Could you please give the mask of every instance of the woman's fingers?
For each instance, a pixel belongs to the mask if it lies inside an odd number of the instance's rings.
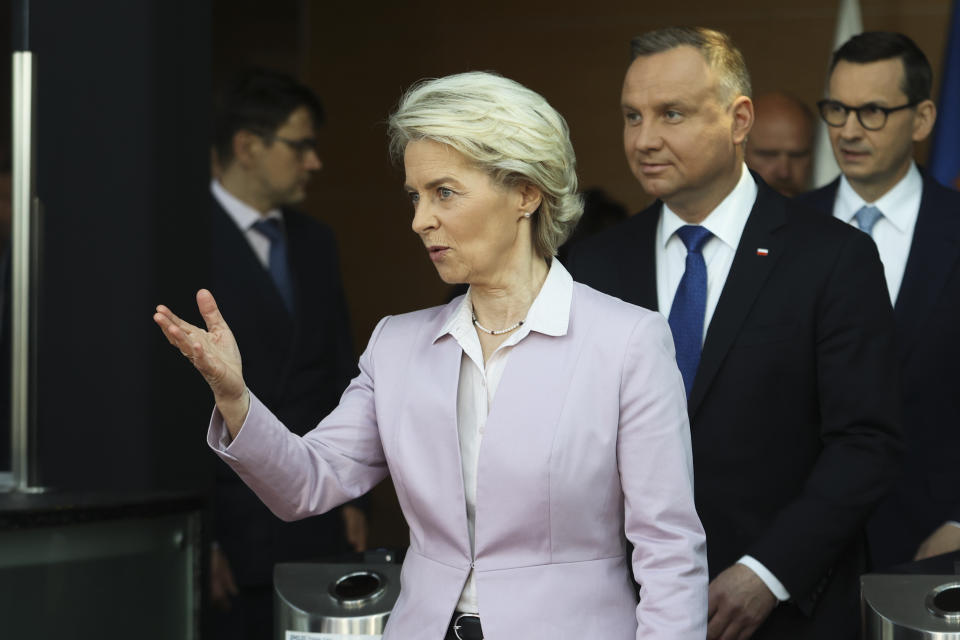
[[[197,304],[208,330],[201,329],[181,319],[164,305],[158,305],[153,318],[169,342],[181,352],[203,376],[216,394],[221,393],[229,397],[242,395],[245,389],[240,370],[240,358],[234,339],[220,313],[213,297],[208,290],[202,289],[197,294]]]
[[[170,344],[179,349],[182,354],[192,360],[194,356],[194,346],[207,341],[206,333],[194,326],[181,320],[165,306],[159,305],[153,317],[155,322],[161,329]]]
[[[212,332],[216,329],[227,329],[227,326],[210,291],[202,289],[197,292],[196,298],[199,310],[207,327],[207,331]]]
[[[156,308],[156,313],[165,317],[169,322],[172,325],[188,336],[201,330],[199,328],[182,319],[174,313],[169,308],[164,305],[158,305]]]
[[[166,309],[159,306],[153,317],[154,321],[158,325],[170,344],[180,349],[186,356],[186,343],[185,345],[186,336],[171,320],[161,309]]]

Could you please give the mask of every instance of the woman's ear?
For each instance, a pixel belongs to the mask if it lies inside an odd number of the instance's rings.
[[[543,198],[541,189],[535,185],[529,182],[524,182],[519,185],[520,205],[520,211],[523,216],[528,218],[539,208]]]

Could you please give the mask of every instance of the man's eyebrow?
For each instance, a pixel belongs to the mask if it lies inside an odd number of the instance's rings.
[[[693,101],[686,101],[682,99],[675,99],[658,102],[653,104],[651,109],[660,112],[675,108],[689,109],[693,107],[694,103]],[[627,102],[621,102],[621,108],[625,110],[640,110],[637,108]]]

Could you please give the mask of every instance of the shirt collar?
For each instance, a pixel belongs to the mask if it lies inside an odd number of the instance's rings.
[[[757,196],[758,188],[753,177],[745,165],[741,165],[741,176],[733,189],[721,202],[700,224],[732,249],[736,249],[744,228]],[[659,241],[664,248],[678,229],[688,224],[664,203],[662,209]]]
[[[841,177],[835,208],[835,217],[849,224],[856,214],[863,206],[872,205],[878,208],[885,218],[889,220],[899,231],[904,232],[910,228],[911,218],[915,214],[908,205],[911,198],[922,192],[923,184],[922,178],[915,163],[911,162],[909,169],[903,178],[892,188],[880,198],[872,203],[868,203],[856,193],[845,176]]]
[[[257,222],[263,219],[275,218],[282,221],[282,216],[280,210],[275,208],[262,215],[254,208],[242,201],[225,189],[215,177],[211,182],[211,192],[215,198],[242,231],[248,231]]]
[[[507,340],[504,345],[515,344],[532,330],[549,336],[561,336],[567,334],[573,291],[573,278],[558,260],[553,258],[546,279],[528,311],[524,325]],[[466,294],[434,338],[434,341],[445,335],[449,334],[460,341],[468,334],[473,333],[471,292],[469,288]]]

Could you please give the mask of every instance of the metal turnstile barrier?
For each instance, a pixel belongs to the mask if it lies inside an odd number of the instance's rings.
[[[868,574],[861,577],[861,612],[865,640],[960,640],[960,577],[948,575]]]
[[[275,640],[310,640],[327,635],[339,637],[378,637],[382,635],[389,615],[399,595],[401,565],[391,563],[337,564],[309,563],[280,563],[274,569]]]

